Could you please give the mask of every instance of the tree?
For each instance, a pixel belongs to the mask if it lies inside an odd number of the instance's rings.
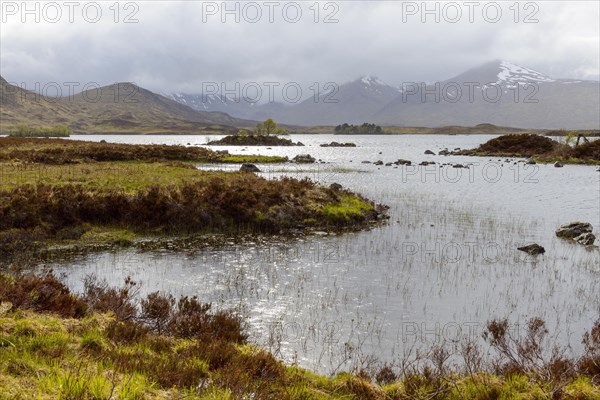
[[[275,121],[271,118],[269,118],[263,122],[263,125],[264,133],[268,136],[276,133],[277,128],[277,125]]]
[[[261,123],[258,123],[254,133],[256,135],[265,135],[267,136],[274,135],[274,136],[287,134],[287,130],[285,128],[279,127],[275,121],[271,117]]]

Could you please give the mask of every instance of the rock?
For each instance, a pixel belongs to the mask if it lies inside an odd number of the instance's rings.
[[[241,167],[240,166],[240,171],[251,172],[261,172],[259,168],[256,165],[248,163],[243,163]]]
[[[100,143],[107,143],[106,140],[102,139],[101,141],[100,139]]]
[[[391,166],[394,164],[391,162],[389,162],[384,165],[386,166]]]
[[[363,161],[360,163],[365,164],[371,164],[371,161]]]
[[[534,165],[537,163],[534,160],[530,159],[529,158],[526,162],[527,165]]]
[[[343,188],[341,184],[337,183],[333,183],[329,186],[331,190],[337,191],[341,191]]]
[[[435,155],[435,154],[434,152],[430,150],[426,150],[424,153],[424,154],[429,155]]]
[[[393,164],[400,165],[408,165],[408,166],[412,165],[412,162],[408,160],[400,159],[399,159]]]
[[[432,161],[422,161],[422,162],[418,164],[421,166],[433,165],[436,163]]]
[[[450,154],[450,151],[448,149],[444,149],[439,152],[438,151],[438,155],[441,155],[446,156]]]
[[[582,235],[587,233],[591,233],[593,229],[592,225],[590,223],[576,222],[571,223],[562,225],[556,231],[556,236],[566,239],[574,239]]]
[[[534,243],[526,246],[518,247],[517,249],[521,251],[523,251],[529,254],[530,255],[536,255],[545,253],[545,251],[544,247]]]
[[[469,167],[462,164],[455,164],[451,166],[454,168],[469,168]]]
[[[316,159],[308,154],[299,154],[293,158],[293,161],[297,163],[315,163],[316,161]]]
[[[563,167],[563,164],[557,161],[556,163],[555,161],[554,167],[559,168]]]
[[[374,165],[378,165],[379,166],[384,164],[383,161],[379,160],[375,162]]]
[[[296,145],[297,146],[306,146],[301,142],[297,142]]]
[[[580,244],[586,246],[592,246],[594,243],[596,239],[595,235],[592,233],[588,232],[580,235],[574,238],[575,241]]]
[[[320,147],[356,147],[356,144],[355,144],[351,142],[341,143],[333,141],[334,142],[332,142],[328,144],[321,144]]]

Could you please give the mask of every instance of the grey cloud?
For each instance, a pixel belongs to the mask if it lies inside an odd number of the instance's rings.
[[[499,23],[489,23],[476,15],[476,23],[421,22],[416,15],[402,23],[402,2],[337,2],[339,24],[313,23],[308,3],[303,3],[304,17],[296,24],[286,23],[278,13],[274,24],[264,20],[254,24],[245,22],[222,24],[216,16],[202,22],[202,2],[138,2],[138,24],[114,23],[108,11],[99,23],[92,24],[79,20],[54,24],[29,22],[23,24],[16,18],[9,18],[0,31],[1,75],[11,82],[27,82],[29,88],[36,82],[94,81],[104,85],[119,81],[132,81],[154,90],[199,92],[203,82],[296,81],[307,87],[313,82],[346,82],[365,74],[375,75],[392,85],[408,81],[428,81],[446,79],[492,59],[505,59],[537,69],[556,77],[598,79],[600,68],[598,2],[537,2],[539,24],[514,23],[508,9],[509,3],[501,3],[505,13]],[[110,3],[102,3],[105,11]]]

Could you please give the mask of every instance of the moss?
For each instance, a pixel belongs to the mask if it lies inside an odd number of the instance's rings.
[[[320,211],[320,214],[332,225],[340,225],[349,223],[353,221],[359,221],[365,218],[366,214],[375,210],[373,205],[366,201],[358,197],[350,195],[343,195],[336,203],[324,205]]]

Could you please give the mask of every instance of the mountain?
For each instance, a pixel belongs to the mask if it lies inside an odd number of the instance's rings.
[[[198,111],[205,111],[225,113],[240,118],[248,118],[253,119],[255,113],[258,106],[254,103],[247,99],[238,99],[231,97],[214,94],[197,94],[175,93],[168,94],[164,92],[163,96],[178,102]]]
[[[0,82],[0,130],[4,132],[19,124],[25,124],[37,126],[48,126],[63,124],[80,133],[107,132],[113,133],[124,132],[147,133],[160,132],[167,133],[192,133],[200,131],[232,131],[239,127],[255,126],[255,122],[238,119],[221,112],[198,111],[131,83],[120,83],[88,90],[75,95],[56,98],[43,96],[11,84],[2,78]]]
[[[399,90],[374,77],[366,76],[340,86],[337,91],[321,95],[316,99],[311,97],[298,104],[271,103],[260,105],[254,105],[244,101],[235,102],[221,97],[196,95],[170,95],[175,100],[202,111],[221,111],[240,118],[259,120],[271,117],[282,123],[307,126],[336,125],[343,123],[361,124],[367,122],[383,125],[440,127],[449,125],[470,126],[487,123],[502,126],[509,126],[533,129],[600,129],[600,82],[587,80],[556,79],[535,70],[506,61],[495,60],[464,72],[454,77],[434,83],[403,84]]]
[[[312,97],[298,104],[286,107],[280,121],[285,123],[299,125],[321,125],[325,124],[334,125],[345,123],[361,124],[370,120],[374,114],[399,95],[399,90],[388,85],[375,77],[365,76],[342,85],[335,90],[321,95],[316,99]]]
[[[429,126],[460,125],[469,126],[483,123],[537,129],[598,129],[600,122],[600,82],[582,80],[554,79],[537,71],[505,61],[493,61],[441,82],[436,86],[431,84],[426,86],[426,92],[421,87],[416,95],[405,91],[373,116],[373,121],[382,125]],[[423,96],[423,93],[437,93],[438,99],[432,94]]]
[[[254,104],[245,99],[236,100],[218,95],[187,94],[177,93],[167,95],[167,97],[198,110],[221,111],[237,117],[261,120],[271,117],[275,118],[278,122],[294,125],[340,124],[345,122],[352,123],[361,123],[368,119],[388,103],[398,96],[399,90],[388,85],[376,77],[364,76],[353,81],[342,85],[317,97],[311,97],[297,104],[272,103],[260,104]]]

